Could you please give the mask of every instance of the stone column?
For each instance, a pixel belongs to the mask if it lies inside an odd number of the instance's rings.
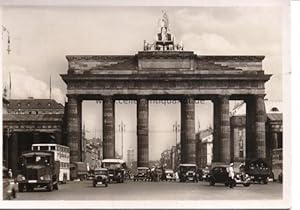
[[[271,135],[272,135],[272,141],[271,145],[272,143],[271,152],[272,150],[273,149],[277,149],[278,147],[278,133],[273,131]]]
[[[18,169],[18,161],[21,154],[19,154],[18,149],[18,134],[15,132],[14,131],[11,135],[10,140],[10,147],[9,154],[10,152],[9,168],[12,169],[13,175],[15,177],[16,177]]]
[[[230,145],[230,126],[229,107],[229,96],[225,95],[227,96],[221,96],[219,97],[220,113],[220,134],[219,132],[220,138],[220,147],[221,145],[220,152],[220,156],[221,162],[228,163],[231,161],[231,157],[230,150],[231,146]]]
[[[193,98],[189,96],[188,96],[181,101],[181,163],[191,163],[195,164],[196,162],[196,154],[195,133],[195,102]]]
[[[264,95],[256,95],[255,106],[256,104],[256,120],[255,124],[256,132],[255,131],[256,137],[256,151],[257,158],[266,158],[266,136],[265,128],[266,116],[264,99]]]
[[[246,159],[249,160],[256,158],[256,150],[255,131],[255,117],[256,113],[255,104],[255,98],[252,96],[248,96],[246,100],[245,99],[246,105]]]
[[[83,152],[82,143],[83,140],[82,135],[82,100],[78,100],[78,104],[77,102],[78,109],[77,107],[78,111],[79,131],[80,138],[78,142],[79,154],[79,160],[82,161],[83,161],[83,154],[82,150]]]
[[[68,96],[67,111],[67,123],[66,128],[67,126],[67,141],[68,145],[70,148],[70,162],[75,162],[80,161],[81,158],[79,145],[81,140],[81,135],[80,131],[81,125],[80,118],[80,114],[78,109],[78,105],[79,101],[76,96]]]
[[[215,97],[213,101],[213,109],[214,107],[213,114],[213,121],[214,125],[213,136],[213,162],[219,162],[221,161],[220,156],[220,134],[219,136],[220,128],[220,107],[218,97]]]
[[[148,100],[145,98],[139,98],[137,102],[137,166],[140,167],[149,167],[149,127],[148,123],[149,115],[149,109]]]
[[[9,130],[7,129],[3,129],[3,158],[4,166],[8,168],[9,164]]]
[[[115,128],[114,105],[114,101],[112,97],[106,97],[103,101],[103,159],[114,158],[115,158]]]

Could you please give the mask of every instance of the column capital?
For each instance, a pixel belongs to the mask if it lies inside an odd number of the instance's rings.
[[[256,94],[253,96],[258,97],[263,97],[263,98],[267,95],[265,94]]]
[[[228,101],[231,95],[227,94],[220,94],[218,95],[217,95],[212,98],[212,102],[214,103],[219,101],[221,99],[228,99]]]

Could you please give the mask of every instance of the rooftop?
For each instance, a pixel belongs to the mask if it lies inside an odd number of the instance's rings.
[[[30,98],[26,99],[10,99],[7,108],[10,109],[64,109],[64,106],[53,99],[39,99]]]
[[[12,121],[16,121],[20,122],[21,121],[25,122],[32,121],[30,122],[43,121],[62,121],[63,119],[63,114],[54,114],[56,115],[50,114],[40,114],[36,115],[26,114],[21,114],[17,115],[13,114],[3,114],[3,121],[5,122]]]

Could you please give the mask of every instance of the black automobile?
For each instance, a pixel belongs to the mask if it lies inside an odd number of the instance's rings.
[[[198,182],[197,173],[197,168],[196,164],[180,164],[179,167],[179,178],[180,182],[187,182],[185,181],[194,182]]]
[[[229,175],[227,170],[227,166],[215,166],[217,167],[213,167],[208,175],[208,177],[207,179],[210,185],[213,186],[217,183],[221,183],[228,187],[229,183]],[[236,173],[234,179],[234,186],[237,184],[241,184],[246,187],[250,186],[251,181],[249,176],[247,174],[243,173]]]
[[[139,167],[137,168],[137,172],[134,176],[133,182],[134,181],[149,181],[151,180],[150,173],[150,169],[147,167]]]
[[[251,178],[253,182],[261,183],[266,184],[268,183],[268,178],[271,177],[271,170],[267,163],[261,159],[255,159],[257,160],[247,161],[245,167],[245,171]]]
[[[108,170],[105,168],[97,168],[94,170],[93,183],[93,187],[95,187],[100,184],[100,185],[104,185],[106,188],[108,185]]]

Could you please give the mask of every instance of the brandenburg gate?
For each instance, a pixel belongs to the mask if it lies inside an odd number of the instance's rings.
[[[66,109],[67,127],[67,140],[71,153],[71,162],[81,161],[81,105],[83,100],[103,100],[103,158],[115,158],[115,121],[114,104],[115,100],[137,100],[137,160],[138,166],[148,166],[149,158],[149,100],[179,100],[181,105],[181,163],[196,163],[195,124],[195,100],[211,100],[214,106],[213,161],[226,163],[230,162],[230,125],[229,100],[244,100],[246,104],[246,158],[266,158],[265,122],[266,118],[264,101],[265,91],[264,83],[269,80],[271,75],[265,74],[262,68],[262,63],[264,56],[209,56],[197,55],[193,52],[183,50],[183,45],[175,44],[174,38],[169,29],[167,17],[164,13],[160,30],[154,43],[144,42],[144,50],[134,55],[72,55],[66,56],[68,63],[68,73],[61,76],[67,85],[67,93],[68,101]]]

